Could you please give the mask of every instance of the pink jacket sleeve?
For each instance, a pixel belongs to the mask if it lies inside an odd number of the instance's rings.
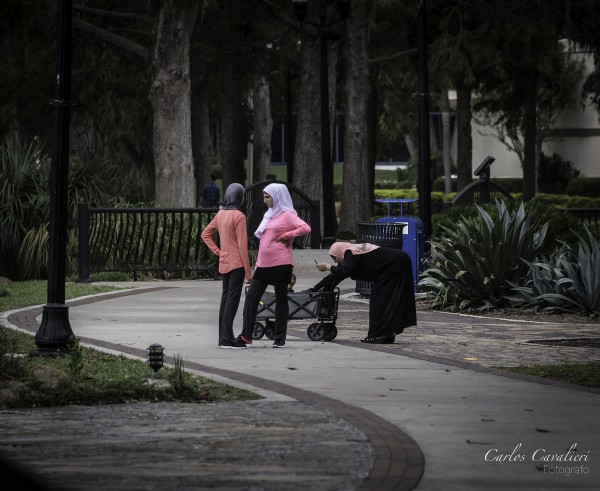
[[[252,278],[251,270],[249,261],[248,246],[247,228],[246,219],[244,215],[240,214],[239,218],[236,222],[236,235],[238,244],[238,248],[245,271],[246,280],[250,281]]]
[[[205,228],[201,233],[201,238],[213,253],[219,256],[221,250],[217,246],[212,237],[217,230],[217,215],[213,219]]]
[[[279,240],[289,240],[294,238],[300,236],[306,235],[312,231],[309,225],[296,215],[295,214],[291,220],[291,224],[294,228],[291,230],[282,234],[279,238]]]

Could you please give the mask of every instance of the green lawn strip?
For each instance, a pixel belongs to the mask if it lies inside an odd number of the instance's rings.
[[[600,363],[582,363],[580,364],[539,365],[530,365],[515,367],[499,367],[499,369],[516,373],[531,375],[559,381],[566,382],[593,388],[600,388]]]
[[[63,357],[31,357],[27,355],[36,349],[34,338],[31,334],[19,332],[0,325],[0,389],[18,389],[19,399],[0,397],[0,409],[48,406],[59,406],[72,404],[87,405],[147,401],[213,402],[227,400],[244,400],[261,398],[257,394],[188,373],[183,366],[173,368],[165,367],[159,371],[160,377],[170,382],[174,389],[167,390],[158,389],[147,383],[153,372],[146,361],[105,353],[95,349],[80,346],[75,339],[71,348],[72,355]],[[46,281],[41,281],[3,283],[0,291],[0,312],[30,305],[37,305],[46,303]],[[44,389],[34,380],[33,373],[43,365],[58,369],[67,374],[67,379],[55,389]],[[120,288],[108,286],[69,284],[66,288],[66,298],[70,299],[92,294],[113,291]]]
[[[47,282],[42,280],[35,281],[15,282],[7,283],[0,285],[0,312],[35,305],[45,304],[47,301]],[[65,294],[66,300],[94,294],[103,293],[118,290],[121,288],[105,285],[67,283],[65,289]]]

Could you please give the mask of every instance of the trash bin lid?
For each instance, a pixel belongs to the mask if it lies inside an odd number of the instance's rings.
[[[388,218],[390,215],[390,203],[400,203],[400,216],[403,216],[403,204],[406,203],[410,203],[418,201],[417,199],[413,198],[399,198],[391,199],[383,198],[380,198],[376,199],[377,202],[386,203],[388,204]]]

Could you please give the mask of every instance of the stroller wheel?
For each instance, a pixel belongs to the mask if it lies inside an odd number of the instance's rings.
[[[308,327],[307,332],[308,337],[313,341],[319,341],[323,339],[325,334],[325,329],[323,323],[313,323]]]
[[[253,340],[259,340],[263,337],[265,330],[263,324],[259,322],[255,322],[252,337]]]
[[[267,337],[269,340],[273,340],[275,336],[274,333],[274,322],[267,319],[264,332]]]
[[[331,341],[335,339],[337,335],[338,332],[336,327],[334,323],[328,323],[324,325],[325,327],[325,333],[323,337],[324,342],[325,341]]]

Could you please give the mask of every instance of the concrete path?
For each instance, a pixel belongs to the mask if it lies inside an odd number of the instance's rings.
[[[366,477],[359,472],[349,481],[325,484],[318,489],[415,489],[420,491],[447,490],[599,490],[600,474],[600,392],[528,377],[512,376],[490,367],[543,362],[600,360],[600,349],[567,349],[531,344],[526,341],[561,336],[579,337],[599,334],[588,326],[562,326],[511,322],[420,311],[418,325],[398,337],[395,345],[383,346],[363,345],[358,339],[366,335],[369,306],[352,295],[353,282],[346,280],[338,314],[338,337],[332,342],[312,342],[305,333],[311,320],[291,320],[286,349],[271,349],[272,343],[265,338],[246,350],[224,350],[217,347],[217,324],[220,283],[215,281],[186,281],[128,284],[136,289],[130,294],[111,294],[75,302],[70,309],[70,320],[74,333],[88,344],[141,357],[151,343],[161,343],[169,356],[180,355],[188,368],[215,379],[256,390],[269,401],[294,401],[332,413],[363,434],[374,453]],[[323,276],[314,269],[314,260],[327,261],[326,251],[296,251],[297,291],[312,285]],[[30,309],[2,316],[13,324],[34,331],[37,311]],[[266,479],[260,488],[226,486],[218,489],[298,489],[289,484],[270,484]],[[241,304],[235,327],[236,335],[241,329]],[[311,485],[306,476],[295,479],[296,484]],[[320,460],[327,471],[327,456]],[[1,421],[11,416],[0,413]]]

